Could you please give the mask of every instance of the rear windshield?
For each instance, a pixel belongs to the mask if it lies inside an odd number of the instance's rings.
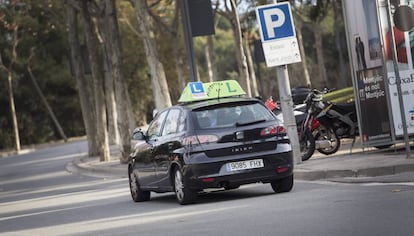
[[[203,129],[214,128],[218,128],[247,125],[260,122],[263,122],[276,119],[268,109],[264,106],[259,103],[255,102],[256,103],[242,103],[244,104],[237,103],[221,104],[218,106],[214,106],[206,107],[202,109],[193,110],[193,116],[197,123],[199,128]]]

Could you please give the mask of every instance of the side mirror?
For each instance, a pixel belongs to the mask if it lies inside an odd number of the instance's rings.
[[[133,131],[132,138],[133,140],[137,140],[142,141],[140,140],[145,140],[145,135],[142,130],[138,129],[136,129]]]

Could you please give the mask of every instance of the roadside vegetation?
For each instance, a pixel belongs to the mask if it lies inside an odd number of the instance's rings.
[[[131,131],[137,126],[145,125],[151,119],[154,109],[159,110],[176,103],[184,86],[190,81],[190,77],[182,29],[181,8],[182,0],[77,0],[56,1],[48,0],[0,0],[0,149],[20,150],[20,146],[59,140],[66,140],[71,137],[88,136],[89,156],[99,156],[102,161],[110,160],[108,145],[115,144],[120,145],[123,155],[121,162],[127,161]],[[251,96],[278,97],[276,71],[258,60],[255,45],[260,38],[255,20],[255,7],[267,1],[237,0],[211,0],[215,30],[215,35],[194,37],[194,48],[199,77],[204,82],[228,79],[236,79]],[[315,1],[291,1],[298,38],[301,45],[302,63],[288,65],[291,87],[304,86],[320,89],[339,89],[351,86],[341,0],[319,0]]]

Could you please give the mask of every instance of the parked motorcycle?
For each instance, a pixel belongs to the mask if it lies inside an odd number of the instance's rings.
[[[315,137],[313,133],[316,133],[320,126],[320,122],[316,118],[312,116],[307,113],[308,110],[306,105],[304,104],[294,106],[294,112],[298,133],[299,142],[300,148],[300,152],[302,161],[306,161],[313,155],[316,148],[316,141]]]
[[[355,142],[355,138],[358,134],[358,126],[356,110],[355,104],[353,103],[335,104],[328,101],[322,101],[322,92],[316,90],[312,90],[305,101],[310,112],[311,111],[321,124],[321,131],[319,135],[324,135],[323,140],[328,140],[332,142],[336,142],[337,144],[327,148],[321,148],[317,150],[322,153],[328,155],[334,153],[339,149],[340,145],[340,139],[345,138],[353,138]]]
[[[319,121],[316,119],[309,119],[309,118],[306,112],[307,110],[305,104],[298,104],[300,105],[295,105],[293,109],[297,127],[300,147],[301,157],[302,161],[306,161],[311,157],[316,149],[329,148],[330,144],[326,140],[322,140],[328,136],[324,133],[319,133],[320,125]],[[283,120],[282,112],[280,106],[276,103],[274,103],[271,97],[265,102],[267,107],[275,113],[279,118]],[[306,126],[310,126],[305,129],[302,128],[302,125],[305,119],[308,119]]]

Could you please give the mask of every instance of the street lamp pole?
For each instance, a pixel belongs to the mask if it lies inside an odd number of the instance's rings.
[[[197,72],[197,67],[194,56],[193,40],[191,26],[189,12],[188,0],[182,0],[182,17],[183,23],[184,37],[187,54],[188,64],[189,62],[190,77],[190,81],[194,82],[199,81],[198,75]]]
[[[407,124],[404,109],[404,103],[401,85],[401,82],[399,70],[397,62],[397,55],[395,41],[394,31],[391,19],[391,9],[390,0],[387,0],[387,19],[390,31],[390,40],[392,51],[392,56],[394,71],[396,79],[396,84],[398,96],[400,112],[402,124],[404,140],[406,149],[406,157],[410,159],[410,148],[408,132]]]

